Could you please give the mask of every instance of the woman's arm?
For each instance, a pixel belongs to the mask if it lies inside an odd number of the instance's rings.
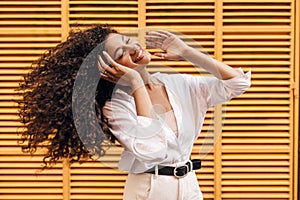
[[[198,66],[203,68],[207,71],[212,74],[216,77],[223,80],[230,79],[241,75],[241,73],[229,66],[221,62],[216,60],[205,54],[189,46],[185,43],[177,36],[169,32],[162,30],[158,31],[150,32],[146,35],[146,45],[151,46],[167,51],[164,53],[155,53],[155,55],[164,58],[171,60],[185,59]]]
[[[183,57],[195,65],[201,67],[218,78],[224,80],[230,79],[241,75],[242,74],[233,68],[217,60],[212,58],[206,54],[203,53],[191,47],[186,47],[184,50]]]
[[[124,66],[119,64],[112,59],[105,51],[104,54],[110,65],[110,66],[106,65],[100,56],[98,57],[99,63],[98,67],[101,74],[101,77],[107,80],[118,84],[130,86],[132,95],[134,98],[136,107],[137,115],[152,118],[156,118],[152,111],[153,108],[151,100],[144,84],[144,82],[140,74],[135,70]]]
[[[156,118],[153,114],[151,115],[153,107],[152,104],[151,100],[142,79],[139,74],[139,77],[133,78],[131,81],[132,95],[134,98],[136,109],[137,115],[151,118]]]
[[[140,73],[135,70],[119,64],[112,59],[108,54],[104,52],[104,55],[110,64],[110,66],[104,63],[100,55],[98,58],[99,62],[98,67],[102,78],[108,81],[125,86],[131,86],[131,93],[135,102],[135,109],[128,95],[124,93],[117,93],[107,102],[103,108],[103,115],[107,118],[110,130],[127,151],[129,151],[134,154],[136,158],[142,162],[153,165],[158,164],[167,158],[167,140],[166,135],[173,133],[171,129],[165,124],[163,120],[156,118],[155,114],[152,110],[152,103]]]

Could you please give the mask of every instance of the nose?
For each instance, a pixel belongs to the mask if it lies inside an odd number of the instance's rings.
[[[132,44],[129,44],[125,45],[125,46],[130,55],[135,55],[138,50],[139,46],[138,48],[138,45]]]

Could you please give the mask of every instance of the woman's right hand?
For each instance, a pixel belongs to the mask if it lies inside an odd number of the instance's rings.
[[[185,55],[183,54],[189,50],[189,46],[182,40],[176,35],[170,32],[163,30],[157,30],[159,31],[154,31],[148,32],[146,36],[145,35],[146,41],[146,45],[152,47],[160,49],[166,52],[160,53],[162,52],[155,52],[154,55],[160,57],[164,59],[173,60],[185,60]]]
[[[135,84],[141,84],[142,79],[139,73],[135,70],[122,65],[116,62],[111,58],[107,52],[103,51],[103,53],[109,64],[108,66],[103,60],[99,54],[98,57],[98,68],[100,72],[101,78],[102,78],[110,82],[124,86],[129,86],[136,89],[137,85]]]

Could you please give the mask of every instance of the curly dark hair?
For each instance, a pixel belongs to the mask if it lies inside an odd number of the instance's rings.
[[[20,120],[24,124],[25,128],[20,131],[23,144],[21,149],[25,152],[35,152],[39,146],[46,146],[48,150],[43,160],[46,166],[51,163],[55,163],[61,158],[69,158],[71,162],[90,157],[97,152],[98,157],[105,155],[105,149],[102,144],[107,141],[112,142],[116,140],[108,128],[107,120],[103,116],[102,109],[106,101],[111,98],[115,85],[100,78],[97,67],[97,55],[102,55],[102,50],[98,48],[105,40],[108,34],[117,32],[107,25],[95,25],[90,28],[83,30],[79,29],[71,31],[67,40],[59,44],[54,48],[49,50],[45,53],[37,60],[33,62],[29,73],[24,76],[24,80],[20,85],[18,90],[22,98],[18,102]],[[95,119],[81,117],[84,116],[92,116],[96,113]],[[88,150],[87,146],[94,147]]]

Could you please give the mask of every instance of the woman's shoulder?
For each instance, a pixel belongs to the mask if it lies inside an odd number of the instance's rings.
[[[185,79],[186,76],[190,76],[190,75],[178,73],[169,73],[161,72],[157,72],[151,75],[159,79],[160,80],[179,80],[177,81]]]

